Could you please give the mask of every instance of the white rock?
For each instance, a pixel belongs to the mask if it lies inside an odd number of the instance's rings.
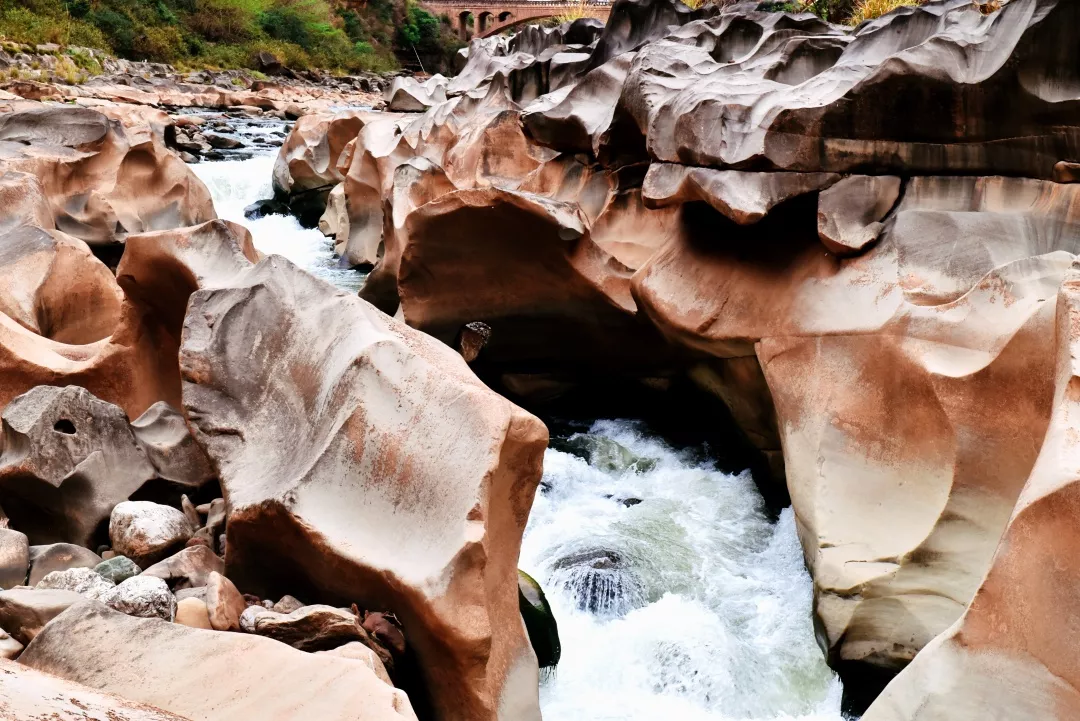
[[[159,618],[172,622],[175,618],[177,603],[175,598],[164,581],[156,577],[136,576],[126,580],[101,597],[102,602],[115,610],[130,616],[145,618]]]
[[[72,568],[66,570],[49,572],[36,586],[37,589],[55,589],[72,591],[90,599],[99,600],[115,588],[115,584],[89,568]]]
[[[113,550],[117,553],[128,557],[141,567],[146,568],[182,547],[193,534],[195,530],[183,512],[178,509],[146,501],[126,501],[116,505],[111,514],[109,532]]]

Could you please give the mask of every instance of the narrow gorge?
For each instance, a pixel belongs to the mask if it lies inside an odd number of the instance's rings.
[[[0,84],[0,438],[0,719],[560,721],[938,721],[1080,719],[1079,571],[1070,552],[1080,540],[1080,416],[1074,407],[1080,333],[1080,6],[1070,0],[916,1],[853,26],[831,23],[796,3],[616,0],[608,17],[524,26],[469,42],[453,76],[251,77],[118,61],[84,84],[19,79]]]

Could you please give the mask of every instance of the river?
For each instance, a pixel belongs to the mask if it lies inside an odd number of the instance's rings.
[[[840,721],[841,686],[816,645],[811,617],[812,585],[804,566],[791,509],[784,511],[776,523],[769,522],[750,474],[732,475],[719,472],[697,454],[675,450],[631,421],[598,421],[586,432],[553,437],[553,447],[546,452],[544,476],[523,542],[521,567],[542,583],[558,620],[563,649],[561,665],[542,680],[541,699],[545,721],[714,721],[796,719],[803,721]],[[209,188],[220,217],[246,224],[261,252],[278,254],[342,288],[356,291],[365,275],[337,265],[330,240],[283,215],[245,221],[242,209],[253,201],[271,196],[272,153],[249,158],[196,164],[193,169]]]

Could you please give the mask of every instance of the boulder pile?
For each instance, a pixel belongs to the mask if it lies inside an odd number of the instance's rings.
[[[618,374],[653,386],[685,376],[726,404],[736,423],[788,488],[815,588],[815,608],[822,646],[853,688],[893,676],[945,630],[972,626],[978,608],[1000,620],[1002,597],[984,592],[1001,564],[1066,581],[1068,572],[1030,558],[1020,562],[1008,531],[1036,511],[1021,509],[1050,449],[1066,333],[1057,330],[1062,288],[1080,248],[1076,166],[1080,161],[1080,47],[1074,42],[1080,6],[1061,0],[1022,0],[979,6],[967,0],[932,0],[847,29],[806,14],[768,12],[749,2],[695,10],[668,0],[619,0],[602,32],[588,24],[473,41],[457,78],[396,82],[390,100],[404,113],[370,119],[338,157],[322,225],[351,264],[373,266],[361,297],[466,354],[486,380],[518,397],[537,402]],[[939,641],[922,679],[963,663],[968,692],[986,681],[987,669]],[[1021,643],[1017,634],[1052,633],[1053,624],[1003,630],[981,642],[994,650]],[[1072,676],[1039,653],[1040,677],[1072,684]],[[1067,546],[1065,534],[1046,534],[1042,553]],[[889,719],[949,717],[908,710]],[[922,707],[900,690],[901,708]],[[478,345],[470,328],[486,328]],[[1015,692],[998,686],[995,700]]]

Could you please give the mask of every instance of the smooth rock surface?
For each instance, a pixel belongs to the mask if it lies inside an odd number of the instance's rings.
[[[28,644],[46,624],[73,604],[83,601],[84,597],[72,591],[51,589],[16,588],[0,592],[0,626],[15,639],[24,644]]]
[[[156,473],[132,435],[124,410],[76,386],[38,386],[13,400],[3,411],[4,450],[0,457],[0,502],[17,527],[23,530],[34,544],[67,542],[90,547],[95,533],[117,503],[125,501]]]
[[[189,719],[61,679],[49,674],[39,672],[18,663],[4,659],[0,663],[0,707],[6,718],[23,721],[120,721],[190,721]]]
[[[441,718],[491,718],[502,712],[524,719],[537,718],[537,669],[520,621],[516,595],[516,554],[539,474],[546,433],[541,423],[480,385],[456,352],[382,315],[361,300],[332,289],[278,258],[269,256],[226,289],[196,291],[189,306],[181,355],[185,412],[220,473],[228,504],[227,575],[245,590],[267,596],[307,588],[301,595],[394,609],[403,621]],[[219,431],[239,424],[246,429],[243,437]],[[304,449],[324,449],[309,458]]]
[[[54,571],[61,571],[73,568],[94,568],[102,562],[102,558],[87,548],[67,543],[31,546],[29,550],[30,569],[27,585],[35,586],[48,574]]]
[[[211,572],[223,573],[225,568],[224,561],[204,545],[188,547],[144,570],[141,575],[156,577],[166,581],[174,591],[187,588],[206,587]]]
[[[204,598],[210,624],[217,631],[240,631],[239,618],[247,606],[243,597],[232,582],[218,572],[211,572],[207,578]]]
[[[140,702],[147,703],[191,719],[218,721],[254,718],[270,721],[294,721],[298,719],[319,719],[323,721],[400,721],[416,718],[404,693],[387,686],[363,662],[299,652],[285,645],[256,636],[200,630],[154,620],[128,617],[95,602],[86,602],[55,619],[20,656],[20,664]]]
[[[8,528],[0,528],[0,589],[8,589],[26,583],[30,564],[29,542],[25,534]]]

